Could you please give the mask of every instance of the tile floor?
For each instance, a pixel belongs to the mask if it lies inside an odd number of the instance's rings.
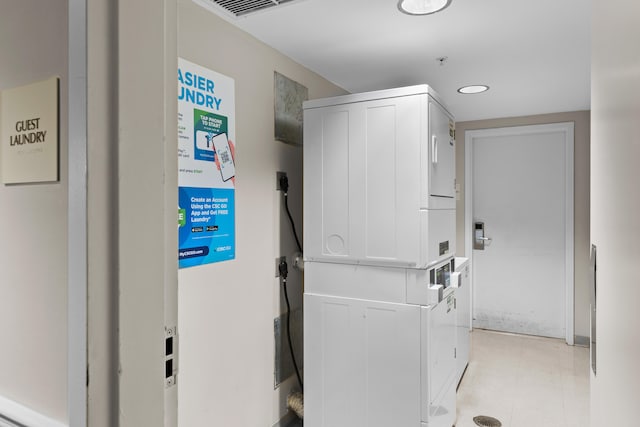
[[[471,335],[472,341],[471,360],[458,390],[456,427],[476,427],[472,417],[479,415],[487,415],[498,419],[504,427],[589,427],[589,352],[587,348],[567,345],[561,340],[501,333],[475,329]]]
[[[587,348],[567,345],[561,340],[510,334],[475,329],[471,335],[472,344],[470,362],[457,393],[457,427],[477,427],[472,418],[478,415],[490,416],[499,420],[504,427],[589,427],[589,352]],[[288,427],[300,427],[302,423],[298,420]]]

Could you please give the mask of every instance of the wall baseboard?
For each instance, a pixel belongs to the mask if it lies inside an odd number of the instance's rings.
[[[271,427],[287,427],[297,419],[297,416],[291,411],[289,411],[276,423]]]
[[[590,339],[589,337],[581,336],[576,335],[574,338],[574,344],[575,346],[588,347],[590,346]]]
[[[67,425],[55,420],[49,418],[31,409],[0,395],[0,427],[67,427]]]

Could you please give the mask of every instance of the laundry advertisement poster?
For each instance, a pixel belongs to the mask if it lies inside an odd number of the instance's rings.
[[[235,91],[233,79],[183,59],[178,58],[178,209],[179,245],[178,250],[179,268],[183,268],[235,259]]]

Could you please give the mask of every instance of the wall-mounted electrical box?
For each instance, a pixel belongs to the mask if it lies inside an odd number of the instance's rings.
[[[177,365],[177,328],[165,328],[165,373],[164,371],[165,379],[165,387],[170,387],[176,385]]]

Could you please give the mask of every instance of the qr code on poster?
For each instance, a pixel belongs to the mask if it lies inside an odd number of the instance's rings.
[[[220,153],[221,161],[223,163],[227,163],[231,162],[231,158],[230,157],[229,152],[225,151]]]

